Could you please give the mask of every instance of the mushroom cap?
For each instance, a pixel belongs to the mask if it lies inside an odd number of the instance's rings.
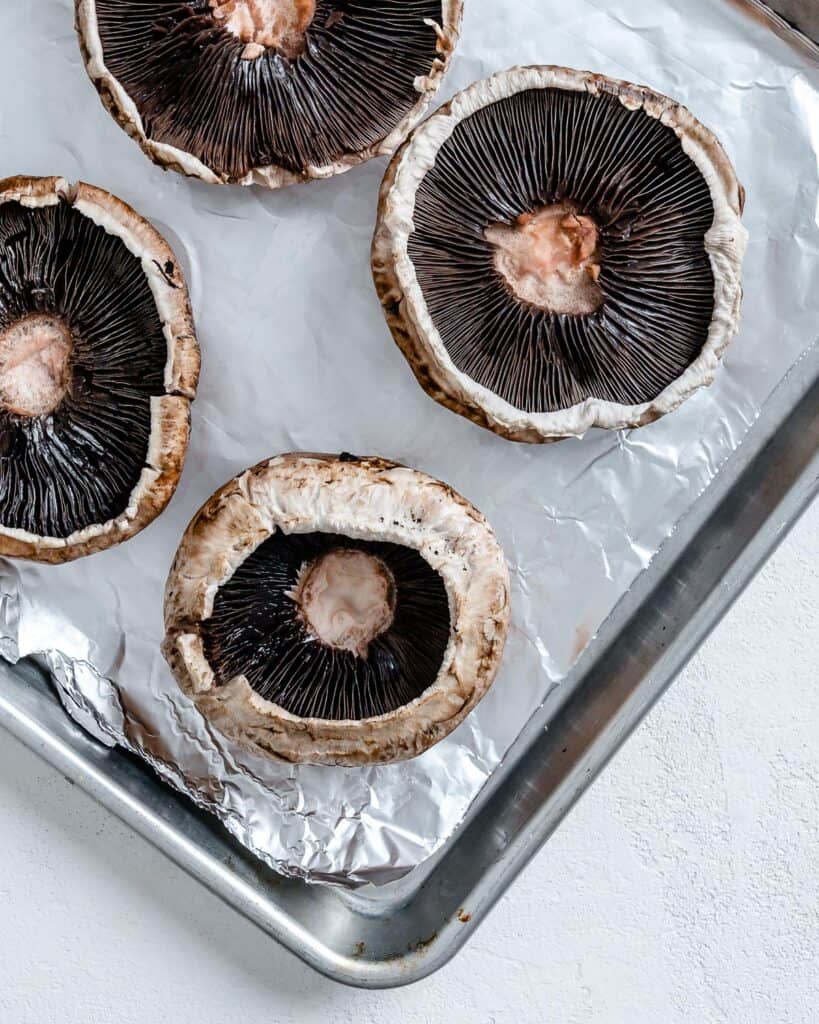
[[[374,280],[390,329],[423,388],[438,402],[508,439],[526,442],[546,442],[582,435],[593,426],[614,429],[636,427],[652,422],[677,407],[697,389],[711,383],[724,350],[737,330],[741,301],[741,266],[748,235],[740,220],[745,194],[719,141],[683,106],[651,89],[588,72],[552,66],[517,67],[470,86],[418,127],[394,156],[382,185],[372,256]],[[713,208],[713,219],[701,242],[713,277],[713,303],[700,349],[687,367],[657,393],[632,405],[591,395],[569,406],[531,411],[517,406],[457,367],[432,313],[410,251],[418,214],[417,205],[429,195],[428,174],[455,174],[456,159],[450,151],[445,162],[442,154],[455,133],[475,115],[536,90],[554,90],[617,102],[627,111],[640,114],[670,130],[704,182]],[[502,140],[504,167],[516,167],[516,155],[526,140],[535,151],[538,139],[523,133]],[[486,149],[478,168],[490,163],[495,139],[483,138]],[[487,172],[487,192],[491,192],[495,182]]]
[[[503,553],[488,524],[475,508],[446,485],[426,475],[381,459],[309,454],[286,454],[257,465],[225,485],[199,511],[182,539],[166,588],[164,653],[181,687],[222,734],[251,750],[278,761],[354,765],[400,761],[418,755],[448,735],[478,703],[492,684],[501,660],[509,623],[509,576]],[[418,698],[388,714],[359,720],[300,718],[258,695],[244,676],[221,681],[206,658],[202,625],[211,617],[218,592],[229,581],[240,565],[277,530],[286,535],[325,532],[363,541],[387,541],[417,551],[443,581],[449,603],[450,637],[436,680]]]
[[[102,35],[102,0],[75,0],[75,21],[85,65],[105,107],[155,164],[213,184],[254,184],[273,189],[339,174],[376,156],[391,154],[424,115],[439,87],[459,37],[463,11],[463,0],[424,0],[432,9],[409,12],[394,4],[385,4],[383,14],[396,21],[397,40],[412,45],[407,18],[413,16],[413,40],[421,32],[430,38],[428,59],[408,56],[402,101],[395,100],[397,83],[396,39],[390,47],[376,48],[381,74],[373,73],[373,89],[369,95],[358,94],[342,106],[344,111],[364,113],[382,109],[379,121],[347,133],[347,144],[339,144],[331,157],[325,150],[298,160],[297,155],[320,130],[330,104],[321,101],[321,88],[332,91],[340,70],[348,70],[359,89],[363,80],[360,55],[353,62],[348,55],[328,74],[313,71],[300,78],[299,57],[291,61],[271,52],[252,62],[243,58],[244,44],[215,20],[209,31],[217,38],[220,34],[227,48],[222,66],[235,68],[240,100],[253,88],[263,88],[282,101],[283,122],[280,154],[261,128],[251,126],[246,134],[256,133],[254,151],[268,151],[268,159],[253,160],[237,175],[217,165],[205,152],[193,153],[192,147],[158,135],[156,111],[148,118],[117,62],[106,50]],[[334,17],[338,5],[318,0],[315,24],[324,44],[337,45],[333,40],[346,30],[344,19]],[[120,43],[138,13],[143,19],[157,12],[127,12],[134,0],[116,0],[114,12],[122,11],[123,26],[117,34]],[[144,88],[145,52],[142,43],[125,52],[135,54],[135,74]],[[355,46],[372,45],[373,25],[363,26]],[[303,133],[290,133],[288,126],[300,115],[311,118]],[[207,0],[199,0],[189,15],[201,18],[209,15]],[[294,100],[293,83],[305,80],[303,97],[298,103]],[[196,36],[190,59],[209,51]],[[314,63],[321,60],[312,53],[309,28],[306,57]],[[175,100],[180,81],[169,84],[169,96]],[[377,7],[365,14],[372,20],[383,12]],[[194,84],[196,77],[186,71],[180,78]],[[386,112],[384,106],[388,94],[393,97]],[[197,99],[197,112],[201,115],[201,100]]]
[[[49,563],[62,563],[109,548],[138,534],[164,510],[176,489],[187,451],[190,428],[190,407],[198,382],[200,359],[186,283],[175,256],[163,237],[128,205],[108,192],[82,182],[72,186],[64,178],[17,176],[0,181],[0,208],[9,203],[17,203],[26,211],[66,205],[116,239],[139,261],[153,300],[156,316],[167,344],[161,393],[150,398],[150,432],[142,469],[122,511],[104,522],[90,523],[66,536],[48,536],[0,524],[0,555],[29,559]]]

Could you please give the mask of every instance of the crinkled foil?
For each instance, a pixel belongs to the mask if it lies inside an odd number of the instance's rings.
[[[806,52],[780,38],[748,4],[726,0],[534,0],[528,3],[468,0],[462,42],[441,98],[482,76],[517,63],[560,63],[642,82],[678,98],[721,136],[748,191],[744,323],[715,385],[660,422],[632,433],[593,432],[583,440],[536,448],[507,443],[439,407],[424,395],[389,336],[370,280],[369,251],[383,160],[329,181],[276,193],[209,186],[155,169],[104,111],[83,69],[73,32],[71,0],[5,0],[0,7],[0,173],[58,174],[95,183],[124,198],[161,229],[186,265],[203,353],[203,377],[194,410],[192,447],[180,489],[169,510],[143,535],[116,549],[61,568],[0,562],[0,652],[8,658],[35,654],[50,668],[68,712],[103,742],[118,743],[140,754],[165,778],[215,813],[241,842],[282,872],[349,885],[384,884],[411,872],[449,838],[531,715],[560,683],[613,608],[746,435],[770,392],[816,337],[819,309],[816,148],[819,144],[819,73]],[[376,452],[446,479],[486,513],[506,549],[513,577],[514,624],[503,669],[490,695],[453,736],[414,762],[365,770],[274,766],[234,748],[213,732],[178,690],[160,655],[163,586],[179,537],[199,505],[228,478],[264,457],[287,450]]]

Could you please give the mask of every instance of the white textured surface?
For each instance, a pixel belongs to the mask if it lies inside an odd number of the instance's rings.
[[[450,1022],[496,1024],[814,1024],[819,1003],[819,887],[816,882],[819,841],[819,578],[819,509],[816,504],[632,740],[453,965],[411,989],[385,993],[354,992],[322,979],[267,939],[0,731],[0,1020],[5,1024],[224,1024],[361,1024]]]

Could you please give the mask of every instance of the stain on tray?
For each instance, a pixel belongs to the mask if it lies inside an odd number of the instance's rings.
[[[432,935],[425,939],[421,939],[414,943],[409,943],[407,948],[410,953],[423,953],[438,939],[438,933],[436,930]]]
[[[593,633],[591,629],[586,626],[579,626],[576,631],[574,644],[572,650],[571,659],[573,663],[584,651],[593,637]]]

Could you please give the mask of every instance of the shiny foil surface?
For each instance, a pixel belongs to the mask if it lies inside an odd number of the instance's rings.
[[[278,191],[209,186],[153,167],[103,109],[81,63],[70,0],[5,0],[0,9],[0,174],[53,174],[97,184],[128,201],[166,236],[186,269],[204,362],[190,452],[178,495],[158,522],[128,544],[66,566],[52,567],[0,560],[0,653],[10,660],[32,654],[49,667],[68,713],[102,742],[125,746],[147,760],[164,778],[217,815],[237,839],[280,872],[346,885],[383,885],[408,874],[445,844],[534,711],[556,690],[602,623],[740,444],[772,391],[816,339],[819,320],[819,228],[817,224],[817,149],[819,145],[819,67],[807,48],[774,33],[758,7],[736,0],[540,0],[531,3],[467,0],[463,37],[439,101],[473,81],[514,64],[556,63],[644,83],[681,101],[721,138],[747,191],[746,224],[750,232],[742,325],[715,383],[662,421],[634,432],[602,432],[544,447],[509,444],[427,399],[391,339],[372,286],[369,253],[383,159],[332,180]],[[488,697],[453,736],[411,763],[367,769],[277,766],[233,747],[214,733],[178,689],[161,656],[163,586],[179,539],[190,518],[215,489],[241,470],[271,455],[294,450],[377,454],[421,469],[448,482],[486,513],[507,553],[513,580],[514,621],[502,671]]]

